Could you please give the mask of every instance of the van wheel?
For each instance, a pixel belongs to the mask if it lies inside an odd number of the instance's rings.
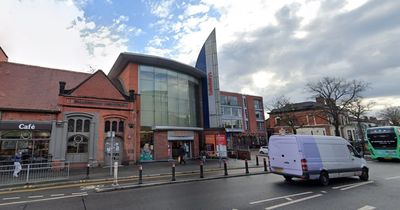
[[[288,176],[284,176],[286,182],[292,182],[292,180],[293,182],[292,177]]]
[[[369,177],[369,173],[368,168],[364,167],[363,169],[362,167],[362,174],[359,176],[360,180],[364,181],[368,181]]]
[[[325,171],[324,171],[320,173],[319,181],[321,185],[326,186],[329,184],[329,176],[327,172]]]

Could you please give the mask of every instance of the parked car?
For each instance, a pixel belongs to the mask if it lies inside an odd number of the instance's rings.
[[[268,146],[261,146],[259,150],[259,153],[262,154],[268,154]]]
[[[369,170],[365,161],[348,141],[340,137],[331,136],[289,135],[273,135],[269,141],[269,150],[270,172],[281,175],[288,181],[291,181],[293,177],[296,177],[308,180],[319,180],[320,183],[325,186],[329,184],[329,179],[337,177],[359,176],[361,180],[366,181],[369,177]]]

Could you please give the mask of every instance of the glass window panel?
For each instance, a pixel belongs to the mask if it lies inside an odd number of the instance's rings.
[[[113,121],[112,124],[112,131],[117,132],[117,121]]]
[[[143,110],[154,111],[154,97],[151,95],[142,95],[141,98],[141,109]]]
[[[168,112],[178,112],[178,100],[177,98],[169,97],[168,100]]]
[[[84,123],[84,132],[90,132],[90,120],[85,120]]]
[[[110,130],[110,121],[105,121],[105,125],[104,132],[109,132]]]
[[[140,82],[141,92],[142,96],[144,94],[152,94],[152,93],[154,90],[154,81],[153,81],[144,80]]]
[[[168,112],[168,122],[170,126],[177,126],[178,124],[178,113],[174,112]]]
[[[140,68],[140,79],[143,80],[154,80],[154,68],[149,66],[142,66],[142,65],[138,68]]]
[[[150,111],[142,110],[141,117],[141,122],[142,126],[153,126],[154,124],[154,111]]]
[[[124,132],[124,121],[119,121],[118,128],[118,132]]]
[[[68,132],[74,132],[74,128],[75,126],[74,123],[75,125],[75,120],[73,119],[69,119],[68,122]]]
[[[76,132],[82,132],[83,126],[83,121],[80,119],[79,118],[76,122]]]

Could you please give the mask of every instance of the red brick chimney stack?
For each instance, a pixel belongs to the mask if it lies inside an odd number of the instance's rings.
[[[0,62],[8,62],[8,57],[2,48],[0,46]]]

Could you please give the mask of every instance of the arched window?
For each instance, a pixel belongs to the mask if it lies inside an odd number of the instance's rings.
[[[124,132],[124,121],[120,120],[122,121],[119,121],[119,123],[118,126],[119,124],[118,132]]]
[[[105,133],[110,131],[110,121],[106,120],[108,121],[105,121],[105,126],[104,131]]]
[[[75,120],[73,119],[69,119],[68,122],[68,132],[74,132],[75,122]]]
[[[73,136],[68,139],[67,148],[67,153],[87,153],[88,151],[88,139],[86,136],[80,135],[77,135]]]

